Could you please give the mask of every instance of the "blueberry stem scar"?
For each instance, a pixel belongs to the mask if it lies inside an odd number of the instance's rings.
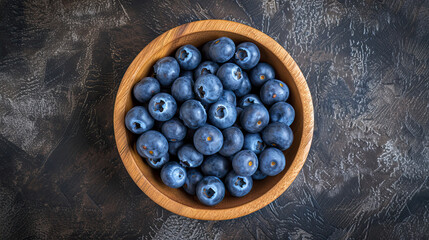
[[[155,103],[155,111],[158,111],[163,112],[164,108],[164,106],[165,102],[162,100],[160,101]]]
[[[214,195],[215,191],[211,188],[208,189],[208,190],[204,188],[203,193],[204,191],[204,195],[208,198],[210,198]]]
[[[242,189],[246,184],[246,183],[243,178],[240,177],[239,176],[235,182],[235,185],[238,186],[240,186]]]
[[[203,86],[200,86],[198,89],[198,90],[200,97],[200,98],[204,98],[205,92],[203,88]]]

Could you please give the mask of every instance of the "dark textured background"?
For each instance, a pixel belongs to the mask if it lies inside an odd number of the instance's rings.
[[[70,1],[24,1],[0,0],[0,239],[120,238],[135,239],[216,239],[233,238],[252,239],[429,239],[429,233],[429,17],[429,1],[323,1],[305,0],[283,1],[164,1],[94,0]],[[115,95],[126,68],[142,48],[163,32],[184,23],[211,18],[227,19],[247,24],[266,33],[282,44],[300,66],[309,84],[315,107],[315,127],[314,140],[307,162],[296,180],[281,197],[260,211],[239,219],[215,222],[194,220],[172,214],[152,202],[133,182],[126,172],[115,147],[112,120]]]

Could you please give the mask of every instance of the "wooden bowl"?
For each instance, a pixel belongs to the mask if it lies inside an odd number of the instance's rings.
[[[260,31],[246,25],[234,22],[222,20],[204,20],[181,25],[162,34],[145,47],[138,55],[130,65],[123,78],[117,93],[114,111],[114,130],[117,147],[123,162],[129,174],[143,192],[159,205],[172,212],[186,217],[204,220],[223,220],[241,217],[261,209],[276,199],[286,190],[296,177],[304,164],[309,151],[312,139],[314,123],[312,99],[305,78],[296,63],[283,47],[274,40]],[[209,41],[224,36],[229,37],[237,43],[248,41],[255,43],[259,47],[261,54],[261,61],[268,62],[276,69],[276,78],[285,82],[290,90],[290,96],[288,101],[295,108],[296,114],[295,120],[291,127],[294,134],[294,140],[292,146],[284,152],[287,163],[285,169],[276,176],[267,178],[261,181],[254,181],[254,186],[249,194],[241,198],[236,198],[227,194],[222,202],[216,206],[210,207],[201,204],[196,197],[186,194],[184,190],[169,188],[162,183],[159,175],[159,171],[151,169],[137,153],[135,149],[136,137],[126,129],[124,122],[125,115],[135,104],[132,97],[132,89],[135,83],[152,72],[152,66],[160,58],[174,54],[177,48],[186,44],[191,44],[198,47]]]

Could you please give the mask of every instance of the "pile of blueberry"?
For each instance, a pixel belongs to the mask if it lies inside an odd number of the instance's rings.
[[[285,83],[275,78],[275,71],[269,64],[260,62],[260,51],[254,43],[244,42],[236,46],[230,38],[222,37],[205,44],[200,51],[192,45],[186,45],[179,48],[173,57],[165,57],[157,61],[154,67],[154,77],[145,77],[134,86],[133,95],[140,105],[134,107],[126,114],[125,123],[128,130],[139,135],[136,146],[138,152],[153,169],[161,169],[160,174],[162,181],[168,186],[174,188],[182,187],[188,193],[197,196],[201,203],[211,206],[220,203],[224,197],[226,188],[232,196],[241,197],[249,193],[253,185],[253,180],[261,180],[268,176],[278,175],[285,167],[285,158],[282,152],[292,146],[293,134],[290,127],[295,117],[294,107],[285,102],[289,96],[289,89]]]

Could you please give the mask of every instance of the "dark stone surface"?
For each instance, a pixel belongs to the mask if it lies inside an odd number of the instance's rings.
[[[429,29],[429,2],[420,0],[398,1],[322,1],[306,0],[284,1],[156,1],[103,0],[63,1],[23,1],[1,0],[0,6],[0,235],[2,239],[120,238],[131,239],[214,239],[235,238],[252,239],[429,239]],[[265,32],[286,48],[301,68],[312,92],[315,109],[315,131],[313,144],[306,164],[296,180],[281,197],[260,211],[245,217],[228,221],[199,221],[181,217],[164,210],[149,199],[132,181],[122,164],[115,146],[112,121],[115,94],[126,68],[142,48],[161,33],[182,23],[211,18],[227,19],[247,24]]]

